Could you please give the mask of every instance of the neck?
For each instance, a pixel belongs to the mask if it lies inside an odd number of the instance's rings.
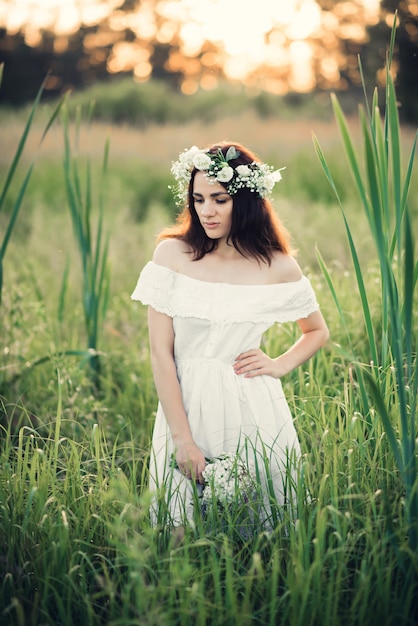
[[[235,248],[233,244],[225,239],[220,239],[216,242],[218,243],[217,247],[211,254],[228,261],[232,260],[241,259],[243,258],[243,255]]]

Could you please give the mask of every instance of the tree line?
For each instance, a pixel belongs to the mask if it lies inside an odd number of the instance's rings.
[[[100,81],[108,81],[116,77],[133,75],[139,66],[132,54],[133,49],[149,69],[140,79],[156,78],[164,81],[178,91],[189,75],[197,84],[209,75],[214,80],[227,78],[222,63],[222,56],[214,42],[203,41],[201,49],[188,56],[182,49],[180,33],[181,22],[176,23],[170,18],[171,36],[163,38],[158,35],[166,28],[168,20],[159,10],[160,0],[154,0],[155,34],[151,37],[140,37],[126,19],[124,28],[115,29],[109,16],[93,25],[81,25],[78,30],[64,37],[55,35],[49,30],[40,31],[37,45],[29,45],[24,31],[11,34],[0,28],[0,63],[4,63],[3,85],[0,94],[0,105],[19,106],[32,100],[45,76],[49,75],[44,98],[56,98],[68,89],[79,89]],[[325,46],[321,37],[311,37],[310,43],[315,48],[315,68],[316,91],[358,90],[361,82],[358,70],[358,56],[360,56],[367,83],[375,84],[385,63],[394,12],[398,14],[395,55],[396,88],[400,104],[400,115],[403,122],[414,123],[418,120],[418,14],[413,10],[414,0],[382,0],[378,23],[367,27],[367,35],[364,39],[344,36],[338,39],[338,50],[334,50],[339,60],[337,78],[331,80],[321,69],[321,47]],[[119,8],[119,13],[128,17],[141,9],[141,0],[125,0]],[[116,47],[122,44],[131,52],[129,59],[115,67],[114,60]],[[261,66],[257,71],[262,80],[275,77],[279,69]],[[322,12],[335,11],[339,2],[316,0]],[[365,16],[360,12],[344,17],[345,22],[360,23]],[[280,68],[280,78],[286,81],[288,68]],[[265,35],[272,37],[274,32]]]

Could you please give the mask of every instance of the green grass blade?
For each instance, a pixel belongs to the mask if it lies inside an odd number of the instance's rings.
[[[370,223],[370,209],[366,191],[358,163],[348,127],[344,114],[335,95],[332,95],[332,104],[335,118],[342,138],[343,144],[352,173],[364,207]]]
[[[392,164],[392,180],[394,188],[395,209],[399,209],[401,202],[401,161],[400,138],[400,128],[397,101],[393,79],[390,73],[388,73],[388,94],[387,111],[390,135],[390,141]]]
[[[388,69],[390,69],[392,65],[394,51],[396,36],[396,28],[398,16],[398,11],[396,8],[394,15],[394,20],[392,25],[390,42],[389,47],[388,60],[387,65]]]
[[[374,146],[376,162],[376,166],[378,173],[378,181],[382,206],[381,214],[386,226],[391,224],[391,215],[392,209],[390,199],[388,168],[388,146],[387,141],[384,135],[384,131],[382,127],[379,108],[376,103],[375,111],[376,113],[376,119],[373,126],[374,134]],[[389,233],[387,233],[385,238],[389,238]]]
[[[346,354],[343,350],[344,357],[352,361],[354,352],[350,332],[346,322],[346,317],[343,311],[339,300],[331,277],[325,262],[318,249],[316,249],[316,254],[319,266],[328,286],[332,296],[348,341],[349,345],[350,354]],[[370,411],[370,407],[361,369],[355,365],[357,375],[357,379],[366,415],[369,415]],[[371,427],[370,421],[368,420],[369,427]]]
[[[30,129],[44,89],[46,80],[44,81],[39,89],[30,111],[29,115],[10,166],[0,196],[0,212],[3,206],[5,198],[23,152]]]
[[[404,241],[405,247],[404,270],[404,298],[403,309],[404,331],[406,356],[407,376],[408,381],[412,376],[412,360],[414,347],[413,342],[414,332],[413,321],[414,295],[416,284],[414,277],[414,243],[412,230],[408,211],[405,214],[405,230]]]
[[[388,130],[390,135],[392,181],[393,189],[393,199],[392,203],[395,216],[396,232],[400,235],[402,228],[403,205],[402,201],[401,182],[401,161],[400,138],[400,127],[396,95],[394,87],[393,79],[389,71],[387,77],[388,84],[387,89],[388,98],[387,103]],[[397,253],[399,259],[401,254],[401,237],[397,237]]]
[[[105,144],[101,173],[101,183],[99,193],[99,215],[96,239],[94,266],[94,273],[97,277],[100,260],[100,254],[102,250],[102,237],[103,229],[104,207],[104,199],[106,192],[106,187],[105,183],[107,178],[108,161],[109,155],[110,141],[108,137]],[[106,252],[104,250],[101,257],[107,259],[107,243],[105,244]],[[99,277],[99,286],[101,283],[101,277]],[[99,275],[103,275],[101,271]]]
[[[25,177],[23,182],[20,188],[18,196],[13,207],[11,215],[7,225],[6,231],[3,240],[0,250],[0,257],[3,258],[5,254],[6,250],[8,244],[23,200],[32,172],[33,168],[33,163],[28,170]]]
[[[321,147],[317,138],[313,133],[312,137],[313,141],[315,150],[325,175],[330,185],[333,190],[337,200],[341,207],[341,200],[337,189],[330,171],[326,160]]]
[[[380,389],[373,375],[368,371],[364,369],[364,375],[367,380],[370,389],[376,404],[377,410],[381,419],[394,456],[398,467],[403,475],[405,469],[404,462],[396,435]]]
[[[414,141],[412,147],[407,169],[407,171],[404,183],[401,202],[402,212],[403,213],[405,209],[408,197],[413,168],[415,161],[414,162],[415,157],[415,153],[418,137],[418,130],[415,136]]]
[[[380,246],[385,246],[384,240],[387,238],[383,231],[382,224],[381,205],[382,207],[380,183],[377,170],[377,158],[375,150],[375,146],[363,115],[361,117],[362,129],[363,133],[366,170],[372,213],[370,215],[370,223],[375,235],[375,242]]]
[[[109,301],[110,289],[110,273],[109,268],[110,267],[106,266],[106,271],[104,272],[103,279],[104,287],[103,292],[101,296],[102,300],[102,308],[101,313],[102,319],[104,319],[107,311]],[[106,247],[106,259],[107,257],[107,245]]]
[[[92,253],[92,239],[90,225],[91,220],[92,198],[92,189],[91,170],[91,166],[89,160],[86,165],[86,182],[85,197],[84,226],[85,240],[86,250],[86,254],[90,256]]]
[[[68,93],[65,93],[60,99],[52,113],[45,127],[40,140],[40,144],[42,144],[48,132],[57,118],[62,108],[68,97]]]
[[[108,268],[107,262],[108,254],[109,238],[107,235],[106,241],[104,245],[101,257],[101,266],[98,279],[98,297],[100,301],[103,296],[103,287],[108,288],[108,278],[107,280]],[[101,314],[104,316],[104,313],[107,307],[107,300],[103,301],[103,306]]]
[[[363,315],[365,321],[368,339],[371,351],[371,357],[375,365],[379,364],[378,354],[377,349],[373,324],[370,311],[367,295],[360,264],[351,231],[342,206],[339,195],[334,182],[330,171],[317,138],[313,135],[314,146],[324,172],[336,196],[340,206],[349,243],[350,251],[353,262],[362,305]]]
[[[367,295],[367,291],[364,282],[361,266],[349,226],[349,225],[344,214],[343,215],[344,222],[349,243],[350,251],[356,276],[357,284],[359,289],[362,308],[372,359],[376,366],[380,365],[380,360],[378,356],[377,346],[375,336],[374,327]]]
[[[334,302],[340,317],[341,322],[343,326],[345,333],[350,344],[350,349],[352,349],[351,338],[349,330],[346,323],[346,317],[343,311],[338,297],[331,277],[325,262],[318,248],[316,250],[316,255],[320,269],[325,279],[332,296]]]
[[[69,278],[70,262],[68,258],[66,264],[64,271],[59,297],[58,304],[58,308],[57,317],[59,322],[62,323],[64,317],[65,303],[68,286]]]
[[[358,55],[358,64],[361,81],[364,97],[366,108],[367,114],[370,121],[371,121],[371,113],[367,95],[366,84],[364,76],[363,68],[360,55]]]

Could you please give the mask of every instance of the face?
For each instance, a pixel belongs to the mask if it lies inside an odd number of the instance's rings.
[[[194,207],[207,236],[212,239],[227,239],[231,230],[233,203],[233,198],[220,183],[216,182],[215,183],[209,182],[206,176],[203,172],[197,172],[194,179],[193,189]]]

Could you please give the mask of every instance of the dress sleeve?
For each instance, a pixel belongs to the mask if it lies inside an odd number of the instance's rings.
[[[307,317],[312,313],[320,309],[317,301],[315,293],[308,278],[304,275],[300,280],[295,283],[283,284],[281,292],[277,303],[276,314],[276,321],[281,322],[295,321]]]
[[[131,297],[170,317],[190,317],[209,320],[215,323],[225,324],[238,322],[263,323],[271,324],[292,321],[307,317],[319,308],[315,295],[309,280],[304,276],[298,281],[290,283],[282,283],[271,285],[250,285],[206,282],[194,279],[176,272],[150,260],[143,269]]]
[[[169,271],[165,267],[150,261],[145,266],[141,272],[134,290],[131,296],[132,300],[140,301],[142,304],[151,306],[157,311],[173,317],[172,303],[174,288],[174,273]]]

